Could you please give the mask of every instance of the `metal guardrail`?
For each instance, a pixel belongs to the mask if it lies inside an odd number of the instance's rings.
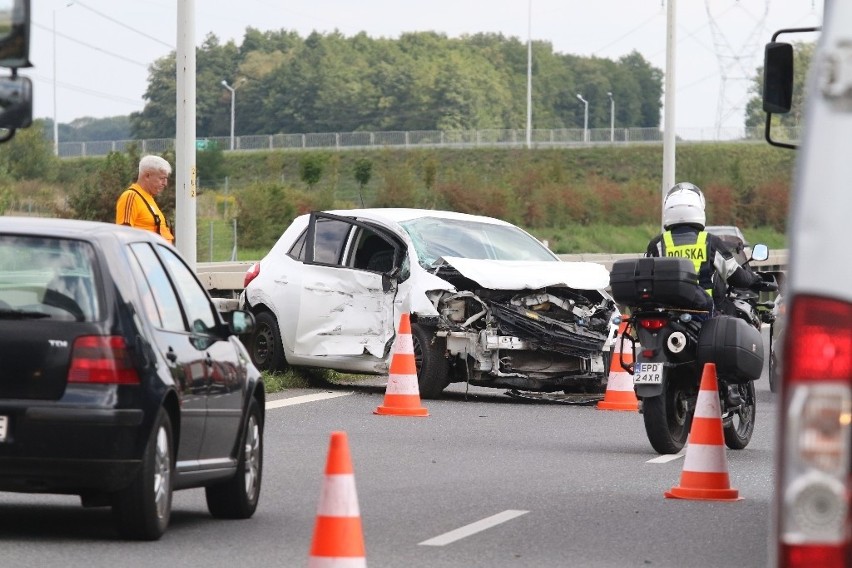
[[[244,261],[242,262],[215,262],[197,263],[196,271],[203,285],[212,293],[219,296],[225,294],[235,298],[243,289],[244,274],[254,261]],[[639,258],[643,253],[635,253],[631,254],[567,254],[559,255],[563,261],[582,261],[602,264],[607,270],[611,270],[613,262],[620,259]],[[753,262],[754,267],[763,271],[786,271],[788,262],[788,251],[784,249],[771,252],[767,261]]]

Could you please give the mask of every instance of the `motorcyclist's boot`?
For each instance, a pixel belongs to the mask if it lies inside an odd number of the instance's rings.
[[[738,385],[727,385],[727,392],[726,401],[729,407],[736,407],[741,406],[744,402],[740,394]]]

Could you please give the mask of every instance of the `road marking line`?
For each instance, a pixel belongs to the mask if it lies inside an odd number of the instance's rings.
[[[503,512],[470,524],[422,542],[418,545],[431,546],[443,546],[483,531],[525,514],[530,511],[514,510],[507,510]]]
[[[269,401],[265,405],[266,409],[271,409],[294,405],[330,399],[353,394],[352,392],[327,392],[325,393],[320,393],[293,397]]]
[[[672,454],[659,456],[655,458],[649,460],[645,463],[667,463],[684,457],[686,455],[683,453],[676,454]]]

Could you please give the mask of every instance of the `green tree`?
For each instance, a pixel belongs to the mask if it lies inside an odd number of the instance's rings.
[[[134,150],[128,153],[110,152],[94,173],[90,175],[73,190],[69,194],[68,203],[75,218],[108,222],[114,222],[116,214],[116,202],[120,194],[136,179],[139,156]]]
[[[312,189],[320,180],[323,174],[326,160],[325,156],[315,153],[305,154],[299,161],[300,175],[300,179],[307,184],[308,189]]]
[[[37,119],[31,128],[19,129],[11,140],[0,145],[0,170],[6,171],[13,178],[17,180],[32,180],[39,179],[51,181],[57,177],[58,160],[53,154],[52,141],[43,136],[43,122]]]

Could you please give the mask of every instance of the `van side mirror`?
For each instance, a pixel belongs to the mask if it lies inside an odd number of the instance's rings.
[[[765,46],[764,67],[763,106],[765,112],[782,114],[787,113],[791,110],[792,104],[794,75],[793,74],[793,48],[792,44],[780,42],[770,42]]]
[[[29,57],[30,19],[30,0],[0,0],[0,66],[15,69],[25,67],[32,67]]]

